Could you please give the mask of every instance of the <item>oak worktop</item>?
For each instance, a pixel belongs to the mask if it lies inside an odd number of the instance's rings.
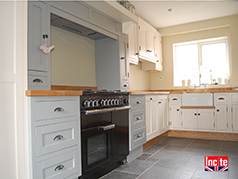
[[[82,95],[82,91],[78,91],[62,90],[26,90],[26,96],[80,96]]]

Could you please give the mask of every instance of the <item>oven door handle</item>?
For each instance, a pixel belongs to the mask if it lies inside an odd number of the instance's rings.
[[[98,130],[102,130],[105,131],[110,130],[115,128],[115,124],[109,124],[111,125],[104,126],[100,126],[99,125]]]
[[[95,114],[108,112],[122,110],[130,109],[132,107],[128,106],[124,106],[122,107],[117,107],[109,108],[101,109],[89,110],[81,111],[86,115]]]

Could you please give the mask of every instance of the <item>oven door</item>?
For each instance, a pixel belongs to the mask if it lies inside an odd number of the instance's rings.
[[[104,113],[103,114],[83,115],[81,119],[82,120],[88,120],[92,119],[92,123],[93,122],[95,118],[99,120],[99,122],[101,118],[104,124],[97,125],[93,127],[86,128],[81,130],[82,138],[81,140],[82,144],[82,169],[83,173],[82,178],[96,178],[94,177],[98,175],[97,174],[102,172],[107,169],[112,165],[112,129],[115,128],[115,124],[111,124],[111,115],[109,112],[108,114]],[[110,118],[110,123],[109,121]]]

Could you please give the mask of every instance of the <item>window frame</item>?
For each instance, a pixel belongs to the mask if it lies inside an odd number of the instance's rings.
[[[225,43],[226,45],[226,70],[229,76],[230,76],[231,72],[230,71],[230,66],[229,51],[229,47],[228,36],[223,36],[221,37],[213,38],[197,40],[195,41],[191,41],[176,43],[173,44],[173,87],[182,87],[182,85],[178,86],[175,86],[175,75],[177,64],[176,47],[182,46],[191,45],[197,44],[198,48],[198,69],[199,73],[201,73],[202,59],[202,46],[205,45],[216,44],[221,43]],[[227,85],[231,85],[231,81],[230,83]],[[184,85],[187,86],[187,83]]]

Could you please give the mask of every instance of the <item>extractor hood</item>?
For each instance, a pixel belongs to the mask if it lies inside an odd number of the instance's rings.
[[[93,30],[76,23],[69,20],[61,17],[57,15],[53,14],[51,14],[51,25],[71,32],[77,34],[91,39],[96,40],[107,38],[109,37]]]

